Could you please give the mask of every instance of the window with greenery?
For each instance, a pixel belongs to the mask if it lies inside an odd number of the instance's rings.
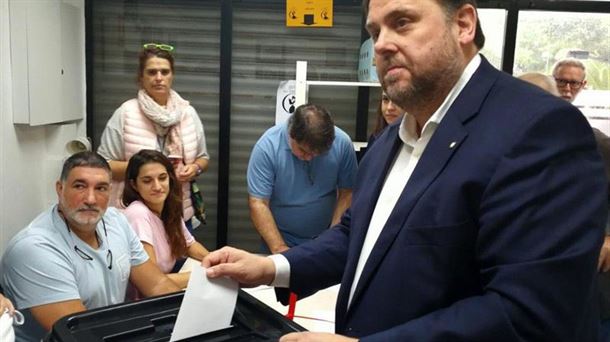
[[[553,66],[558,60],[569,57],[581,60],[585,66],[587,83],[586,88],[579,93],[574,102],[588,118],[591,124],[610,136],[610,14],[600,13],[582,13],[539,11],[521,11],[519,17],[514,72],[515,76],[527,72],[539,72],[544,74],[551,75]]]

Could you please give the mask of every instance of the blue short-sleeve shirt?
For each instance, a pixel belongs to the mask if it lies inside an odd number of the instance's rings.
[[[287,124],[281,124],[267,130],[255,145],[251,154],[247,173],[248,189],[250,196],[269,200],[271,210],[279,230],[287,244],[292,247],[318,235],[330,225],[336,202],[337,188],[351,189],[354,183],[357,170],[356,156],[349,136],[339,128],[335,127],[335,138],[329,151],[315,157],[310,161],[304,161],[297,158],[290,149]]]
[[[147,261],[148,257],[142,245],[123,214],[114,208],[108,208],[101,221],[97,225],[97,234],[100,240],[99,249],[94,249],[69,231],[65,223],[54,206],[40,215],[10,241],[2,258],[1,267],[2,271],[1,282],[6,294],[24,314],[26,324],[16,328],[17,341],[38,341],[44,336],[45,332],[32,315],[28,308],[63,301],[79,299],[87,309],[91,309],[124,302],[131,268]],[[75,246],[82,251],[80,255],[74,250]],[[108,257],[110,249],[112,258]]]

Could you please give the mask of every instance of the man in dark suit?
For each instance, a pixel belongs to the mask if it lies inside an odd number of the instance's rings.
[[[595,273],[605,218],[604,174],[591,129],[582,114],[570,104],[495,69],[478,52],[484,41],[473,0],[364,0],[367,17],[366,27],[374,40],[378,74],[389,97],[407,112],[401,122],[390,126],[361,161],[351,207],[339,224],[312,241],[279,255],[260,257],[227,247],[210,254],[203,262],[209,277],[229,275],[246,286],[265,284],[288,288],[301,298],[333,284],[342,283],[336,306],[336,334],[302,333],[285,335],[280,341],[402,341],[597,341],[599,323],[594,302],[596,294]],[[285,301],[286,288],[277,293]]]

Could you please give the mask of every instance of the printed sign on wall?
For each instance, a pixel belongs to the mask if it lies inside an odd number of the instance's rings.
[[[296,108],[295,103],[296,103],[295,90],[295,80],[288,80],[286,81],[281,81],[278,87],[276,98],[276,106],[275,123],[280,124],[288,120],[288,119],[294,112]]]
[[[333,0],[286,0],[286,27],[332,27],[333,23]]]

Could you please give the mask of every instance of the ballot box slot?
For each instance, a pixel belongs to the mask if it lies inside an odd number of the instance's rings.
[[[137,340],[143,337],[149,336],[150,334],[155,332],[155,327],[152,323],[144,326],[132,327],[116,333],[106,335],[101,339],[105,342],[124,342]]]
[[[158,332],[164,332],[168,331],[171,333],[173,330],[174,325],[177,318],[177,314],[173,314],[169,315],[165,315],[160,317],[156,317],[151,319],[151,323],[155,326],[155,330]]]
[[[269,307],[251,295],[244,291],[240,291],[239,296],[241,305],[237,307],[233,320],[237,319],[248,324],[252,330],[264,334],[263,330],[269,330],[270,327],[280,331],[292,330],[297,331],[303,331],[305,329],[293,321],[286,319],[283,315]],[[265,313],[264,320],[261,315],[261,312]]]
[[[236,307],[236,309],[232,319],[232,324],[242,326],[245,331],[249,332],[249,337],[255,337],[263,339],[269,339],[270,337],[258,331],[257,327],[254,326],[248,323],[248,320],[239,307]]]

